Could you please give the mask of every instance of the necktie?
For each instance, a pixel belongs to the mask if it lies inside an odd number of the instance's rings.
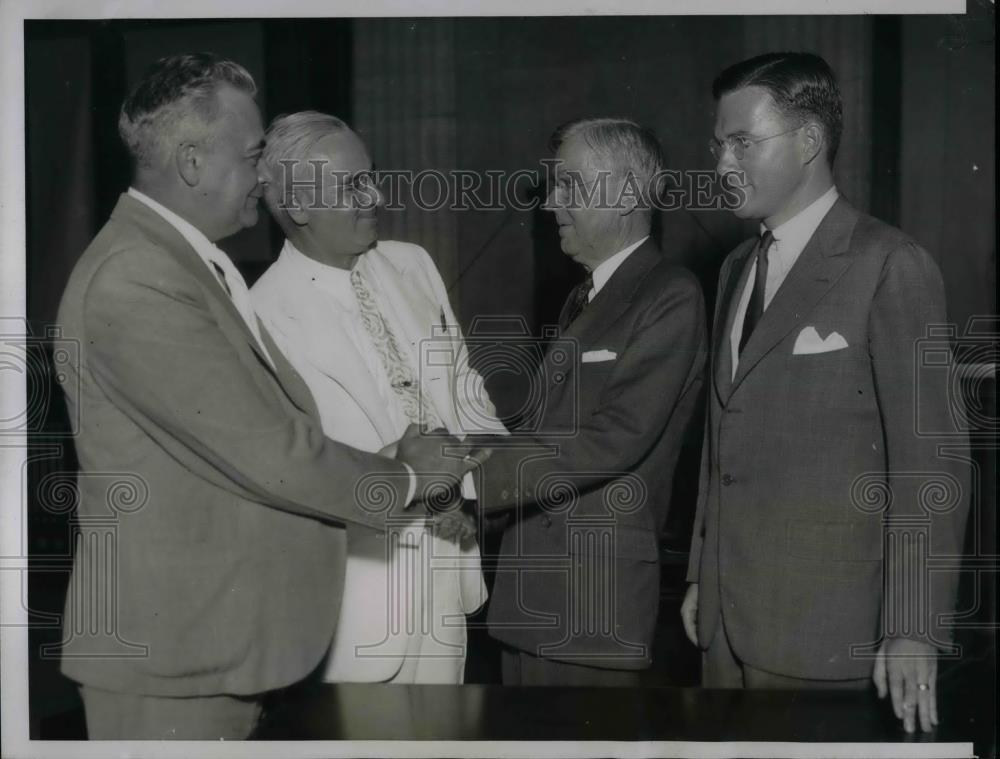
[[[755,251],[756,261],[756,274],[753,289],[744,319],[742,332],[739,344],[739,355],[743,352],[745,346],[764,313],[765,293],[768,268],[768,251],[774,241],[774,237],[771,231],[766,231],[758,240]]]
[[[374,296],[359,268],[355,266],[351,271],[350,280],[359,305],[362,321],[383,366],[391,386],[401,403],[407,418],[412,422],[420,425],[426,429],[435,429],[445,427],[426,394],[420,392],[417,380],[412,367],[402,351],[396,338],[380,311]]]
[[[228,295],[232,298],[232,292],[226,279],[225,274],[219,264],[213,261],[212,265],[217,276],[220,282]]]
[[[564,328],[568,328],[583,312],[589,301],[589,293],[593,286],[592,274],[588,274],[585,280],[577,285],[570,297],[570,304],[565,323]]]

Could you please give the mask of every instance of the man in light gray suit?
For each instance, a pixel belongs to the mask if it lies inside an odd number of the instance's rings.
[[[264,137],[252,78],[240,65],[207,54],[170,56],[153,65],[121,108],[120,130],[136,165],[132,185],[75,267],[61,303],[59,320],[67,336],[80,341],[81,370],[68,373],[63,384],[71,410],[81,421],[76,447],[81,469],[78,515],[82,521],[107,519],[115,502],[116,472],[142,484],[144,500],[118,516],[112,557],[98,541],[79,542],[66,610],[62,672],[80,684],[90,739],[241,739],[253,730],[263,694],[304,679],[324,658],[333,634],[344,571],[344,523],[384,533],[387,523],[420,519],[433,481],[455,482],[474,462],[462,460],[458,440],[407,434],[398,445],[397,461],[325,438],[313,396],[254,315],[244,279],[215,242],[257,222],[260,189],[257,168]],[[119,656],[115,642],[143,648],[143,656]],[[90,573],[102,561],[116,572],[113,577]],[[441,442],[460,452],[458,459],[442,456]],[[108,609],[115,610],[113,631],[106,630]]]
[[[761,220],[760,234],[729,254],[720,273],[712,353],[707,432],[683,618],[689,638],[705,650],[702,681],[709,687],[786,688],[867,688],[873,677],[881,697],[888,693],[907,731],[936,724],[936,655],[950,643],[941,617],[955,608],[955,574],[929,570],[926,556],[953,556],[960,553],[967,510],[968,472],[955,457],[938,454],[939,440],[915,432],[915,409],[939,429],[949,426],[949,390],[939,373],[918,372],[915,347],[930,325],[946,321],[943,283],[933,258],[903,233],[855,209],[836,191],[832,169],[841,133],[842,105],[835,77],[824,60],[810,54],[775,53],[742,62],[724,71],[713,84],[717,108],[712,150],[720,173],[744,199],[737,216]],[[927,497],[936,488],[947,494],[940,504]],[[872,508],[871,492],[886,496]]]

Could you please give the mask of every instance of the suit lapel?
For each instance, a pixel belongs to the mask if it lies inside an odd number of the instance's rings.
[[[231,343],[239,349],[244,346],[250,349],[263,369],[275,380],[293,403],[303,411],[301,392],[289,391],[284,382],[299,376],[293,370],[282,378],[264,355],[256,339],[217,277],[180,233],[160,215],[143,203],[123,193],[111,217],[141,226],[148,237],[175,258],[200,284],[205,292],[207,305],[215,317],[220,329]],[[284,358],[273,342],[266,346],[276,364]],[[305,405],[316,410],[307,389],[308,401]]]
[[[732,388],[732,358],[730,336],[741,296],[748,280],[752,262],[752,253],[755,247],[755,239],[752,238],[744,243],[745,248],[736,254],[728,270],[727,279],[720,291],[719,315],[725,318],[716,321],[716,332],[714,336],[714,381],[717,393],[723,405],[727,402]]]
[[[264,325],[258,320],[262,340],[274,363],[273,375],[285,392],[291,402],[302,411],[315,418],[319,418],[319,413],[311,392],[305,382],[284,355],[274,341]],[[265,360],[265,366],[269,366]]]
[[[574,322],[563,331],[562,338],[575,340],[581,352],[585,346],[595,345],[605,333],[627,310],[637,290],[645,279],[649,271],[663,260],[661,252],[652,239],[648,239],[633,252],[619,267]],[[563,319],[572,297],[572,291],[559,318]],[[549,376],[553,376],[555,372],[548,372]]]
[[[281,274],[281,281],[290,283],[296,290],[297,309],[308,309],[304,325],[296,321],[299,338],[303,339],[308,355],[301,357],[324,375],[341,386],[365,414],[383,442],[388,443],[396,439],[397,435],[387,409],[366,361],[348,331],[356,327],[363,332],[363,327],[353,324],[355,316],[335,305],[335,296],[293,269]],[[328,328],[320,333],[310,329],[311,325],[324,325]]]
[[[847,251],[858,213],[840,198],[820,224],[786,277],[744,348],[732,386],[733,391],[761,359],[766,355],[811,312],[813,308],[841,277],[851,263],[850,257],[843,254]]]
[[[596,342],[627,309],[636,291],[650,270],[662,261],[662,256],[657,246],[649,239],[633,252],[620,266],[583,312],[562,334],[566,337],[574,337],[588,344]]]

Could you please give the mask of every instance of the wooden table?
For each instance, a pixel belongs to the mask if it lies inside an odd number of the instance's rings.
[[[551,741],[556,740],[667,741],[918,742],[974,742],[978,756],[994,756],[995,738],[994,694],[978,688],[961,688],[966,694],[941,701],[942,723],[934,733],[905,736],[886,702],[880,702],[874,694],[837,691],[730,691],[664,687],[638,689],[538,688],[467,685],[463,686],[343,684],[303,689],[268,710],[259,738],[266,739]]]

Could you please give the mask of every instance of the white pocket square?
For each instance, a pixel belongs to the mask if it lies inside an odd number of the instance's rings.
[[[617,353],[604,349],[599,350],[585,351],[582,355],[581,359],[582,363],[593,363],[611,361],[617,359]]]
[[[814,326],[806,326],[798,335],[793,348],[793,355],[804,355],[831,352],[847,348],[849,343],[836,331],[831,332],[826,338],[821,338]]]

